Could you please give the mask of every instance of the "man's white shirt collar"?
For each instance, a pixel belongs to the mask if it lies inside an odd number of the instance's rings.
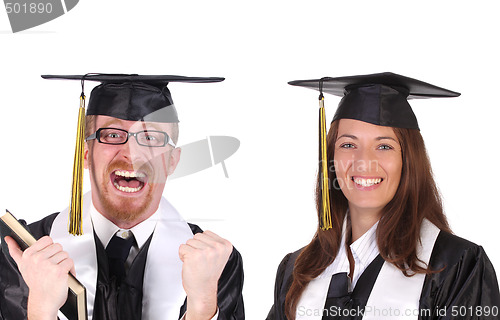
[[[90,213],[94,229],[96,234],[101,242],[105,248],[111,239],[118,231],[123,230],[128,230],[132,232],[139,248],[141,248],[152,234],[156,226],[157,219],[158,208],[154,214],[142,222],[130,229],[122,229],[117,226],[106,218],[100,213],[99,213],[93,204],[90,207]]]

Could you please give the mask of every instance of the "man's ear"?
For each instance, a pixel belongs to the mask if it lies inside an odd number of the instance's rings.
[[[85,142],[84,145],[84,168],[87,169],[88,169],[90,164],[89,161],[89,155],[88,142]]]
[[[180,160],[181,152],[181,148],[177,147],[173,149],[170,154],[168,168],[168,175],[169,175],[173,174]]]

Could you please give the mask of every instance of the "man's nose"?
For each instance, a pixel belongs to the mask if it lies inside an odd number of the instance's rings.
[[[131,162],[132,164],[137,161],[144,156],[142,155],[143,151],[142,148],[137,142],[137,141],[133,135],[130,135],[128,141],[124,144],[121,145],[121,149],[120,152],[124,158],[125,158]]]

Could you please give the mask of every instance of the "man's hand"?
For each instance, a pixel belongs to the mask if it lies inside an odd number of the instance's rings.
[[[187,295],[187,301],[186,320],[204,320],[211,319],[215,314],[217,310],[217,289],[218,281],[222,273],[232,251],[233,247],[231,243],[210,231],[194,234],[193,239],[188,240],[186,244],[182,244],[179,249],[179,256],[183,263],[182,272],[182,280],[184,289]]]
[[[41,238],[34,244],[28,248],[23,252],[15,241],[10,237],[5,238],[10,254],[16,263],[24,280],[29,287],[28,308],[28,320],[43,319],[48,319],[52,320],[57,319],[57,313],[60,307],[65,303],[68,293],[68,272],[75,273],[74,268],[74,264],[60,244],[54,243],[50,237],[46,236]]]

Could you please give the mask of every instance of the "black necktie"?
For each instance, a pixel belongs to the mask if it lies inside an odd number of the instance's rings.
[[[115,276],[117,283],[119,285],[125,276],[125,263],[129,254],[131,248],[135,241],[134,237],[130,232],[130,236],[126,239],[120,237],[115,234],[110,241],[106,248],[106,252],[108,259],[109,271],[109,275],[111,279]]]
[[[324,310],[328,310],[323,313],[322,320],[345,319],[352,319],[349,317],[343,317],[345,311],[349,313],[352,307],[353,303],[349,289],[349,284],[350,280],[346,271],[341,273],[335,274],[332,276],[327,297],[325,304]]]
[[[384,260],[379,254],[368,266],[359,278],[353,291],[349,293],[349,286],[350,280],[346,272],[334,274],[331,279],[328,293],[324,308],[327,311],[323,313],[322,320],[355,320],[362,319],[367,301],[369,297],[384,261]]]

